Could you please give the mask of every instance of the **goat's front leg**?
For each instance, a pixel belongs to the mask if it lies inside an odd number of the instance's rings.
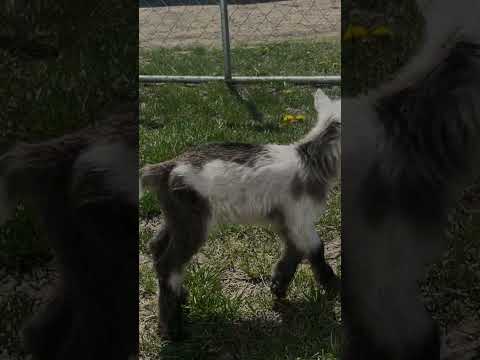
[[[272,293],[276,298],[281,299],[285,298],[289,286],[296,272],[298,266],[304,257],[303,253],[296,248],[286,234],[281,235],[284,241],[285,247],[281,258],[275,266],[272,277],[271,290]]]

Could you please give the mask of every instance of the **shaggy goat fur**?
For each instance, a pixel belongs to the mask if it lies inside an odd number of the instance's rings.
[[[480,145],[480,37],[473,29],[479,29],[478,17],[480,6],[477,1],[448,2],[441,0],[425,7],[427,14],[426,38],[418,55],[401,70],[396,78],[364,98],[343,101],[344,142],[343,149],[342,217],[342,310],[349,341],[344,358],[348,360],[377,359],[436,359],[440,359],[440,338],[436,325],[420,300],[418,281],[423,278],[426,265],[439,257],[445,248],[443,232],[448,210],[464,189],[479,175]],[[458,14],[461,10],[477,14],[472,22],[462,21]],[[452,11],[446,11],[444,7],[453,7]]]
[[[28,324],[24,330],[25,345],[35,360],[70,359],[126,359],[133,354],[137,354],[138,324],[138,276],[137,233],[138,229],[137,158],[137,118],[135,112],[114,114],[107,122],[57,139],[35,144],[18,144],[0,157],[0,227],[12,216],[18,203],[21,203],[37,216],[55,253],[60,279],[50,301]]]
[[[182,287],[182,273],[185,265],[204,243],[210,230],[216,225],[228,223],[245,224],[272,224],[277,230],[285,245],[285,252],[275,268],[272,281],[272,292],[279,297],[283,297],[300,261],[305,257],[309,259],[318,282],[333,290],[338,286],[334,272],[324,259],[324,245],[315,230],[315,223],[324,210],[327,193],[337,177],[340,166],[340,101],[332,101],[319,89],[315,95],[315,106],[318,112],[318,122],[305,138],[296,143],[288,145],[261,145],[230,143],[202,145],[162,164],[145,166],[141,171],[140,185],[156,192],[165,217],[165,224],[156,236],[151,245],[160,287],[159,303],[160,317],[160,330],[166,337],[176,337],[181,331],[179,315],[181,301],[184,301],[185,293]]]

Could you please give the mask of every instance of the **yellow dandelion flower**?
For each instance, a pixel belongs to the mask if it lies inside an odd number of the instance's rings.
[[[281,126],[286,126],[297,123],[297,122],[302,121],[305,119],[304,115],[297,115],[287,114],[283,116],[281,120]]]

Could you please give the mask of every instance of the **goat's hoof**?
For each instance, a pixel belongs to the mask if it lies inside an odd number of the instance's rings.
[[[159,321],[157,331],[158,329],[158,334],[163,340],[167,341],[176,342],[180,342],[187,339],[190,336],[185,327],[183,315],[183,312],[179,312],[176,316],[171,318],[167,321]]]
[[[162,340],[167,341],[176,342],[180,342],[187,339],[189,335],[185,329],[181,326],[175,326],[175,328],[165,326],[164,324],[159,324],[158,329],[158,334]]]
[[[288,300],[284,299],[276,298],[273,301],[272,310],[279,313],[286,313],[290,309],[292,305],[291,304]]]
[[[336,276],[333,276],[325,285],[326,294],[328,298],[334,298],[338,295],[339,295],[341,287],[341,283],[340,279]]]

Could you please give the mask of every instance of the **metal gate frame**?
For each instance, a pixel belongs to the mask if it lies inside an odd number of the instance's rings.
[[[325,76],[232,76],[230,40],[228,8],[228,0],[219,0],[221,23],[222,45],[224,57],[224,76],[188,76],[166,75],[139,75],[139,83],[148,84],[176,83],[191,84],[196,84],[212,82],[223,82],[231,84],[250,84],[270,82],[282,82],[300,85],[329,86],[337,86],[341,84],[341,76],[337,75]]]

